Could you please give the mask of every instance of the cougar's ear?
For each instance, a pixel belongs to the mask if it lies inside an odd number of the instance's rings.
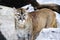
[[[14,6],[13,8],[15,16],[17,15],[17,10]]]
[[[13,9],[14,11],[18,11],[17,10],[14,6]]]

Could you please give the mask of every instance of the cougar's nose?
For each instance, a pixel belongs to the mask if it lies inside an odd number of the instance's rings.
[[[18,19],[23,21],[25,18],[23,17],[21,17]]]
[[[21,17],[17,20],[22,20]]]

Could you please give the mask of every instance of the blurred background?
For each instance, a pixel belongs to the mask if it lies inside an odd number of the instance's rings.
[[[14,40],[12,39],[16,40],[14,39],[18,37],[16,37],[14,26],[15,28],[14,23],[14,12],[13,8],[10,7],[13,7],[18,8],[23,7],[24,8],[29,7],[29,10],[27,10],[31,12],[34,11],[33,6],[32,8],[31,4],[28,3],[32,1],[33,3],[35,0],[0,0],[0,8],[4,8],[2,9],[0,9],[0,23],[2,23],[2,25],[0,27],[0,40]],[[56,16],[58,28],[52,29],[43,29],[39,35],[36,39],[37,40],[60,40],[60,14],[56,12],[55,11],[56,15]],[[36,0],[39,4],[56,4],[60,5],[60,0]],[[51,32],[54,31],[56,33]],[[28,6],[28,4],[29,4],[29,5]],[[47,32],[47,30],[48,30],[48,31]]]

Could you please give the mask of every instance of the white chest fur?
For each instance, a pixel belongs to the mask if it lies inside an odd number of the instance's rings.
[[[27,36],[29,33],[29,27],[28,27],[24,29],[19,29],[19,27],[16,31],[18,36],[21,37],[27,37]]]

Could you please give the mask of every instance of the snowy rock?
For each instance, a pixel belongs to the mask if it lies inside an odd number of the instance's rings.
[[[42,29],[42,30],[36,40],[60,40],[60,28],[46,28]]]
[[[28,8],[27,12],[31,12],[35,10],[34,9],[31,4],[21,7],[25,9],[29,7],[29,10]]]
[[[52,4],[52,3],[60,5],[60,0],[56,1],[58,0],[35,0],[40,4]]]
[[[3,8],[1,9],[0,10],[0,30],[4,36],[5,36],[7,40],[16,40],[17,38],[15,32],[15,25],[14,14],[14,10],[11,8],[3,6],[0,6],[0,8]]]

